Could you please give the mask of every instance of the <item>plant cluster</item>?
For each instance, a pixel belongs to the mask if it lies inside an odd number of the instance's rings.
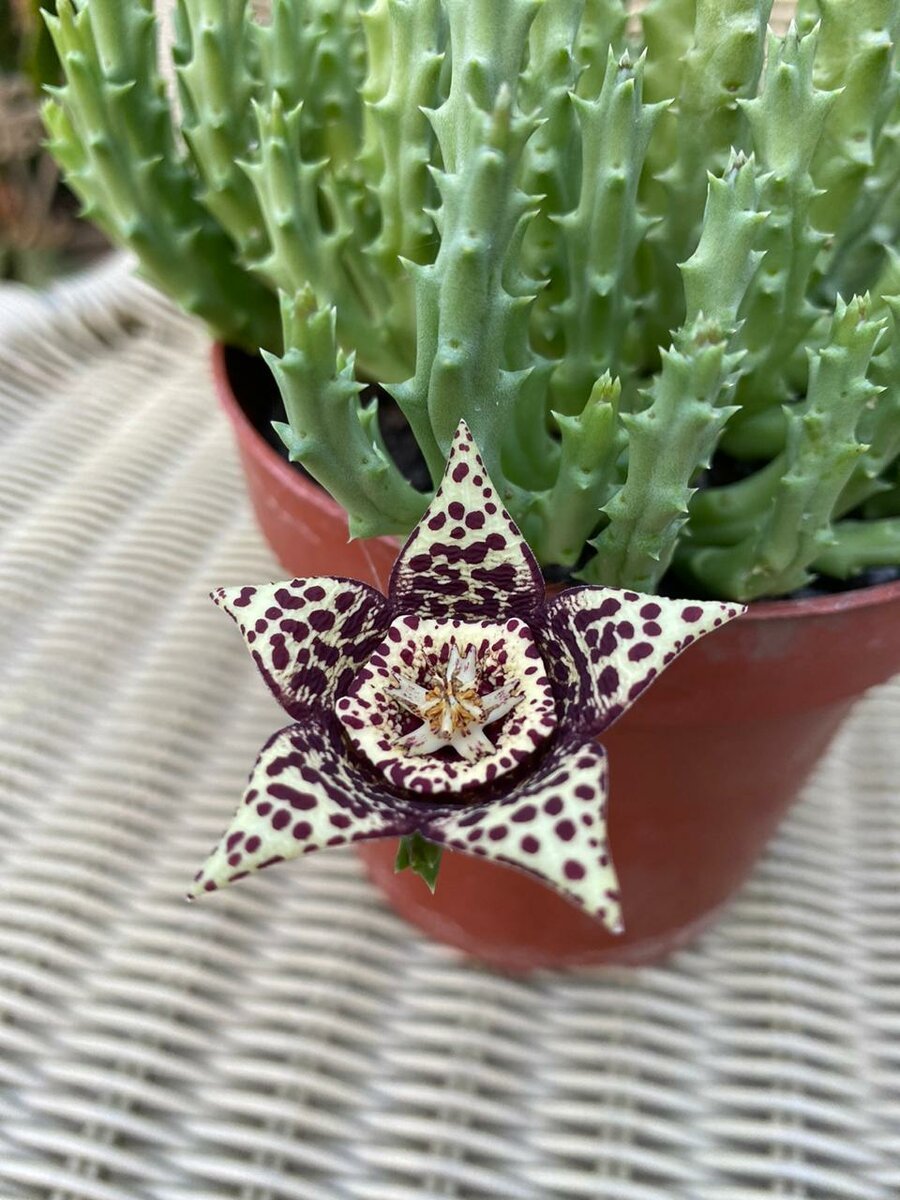
[[[175,60],[179,105],[171,104],[158,71],[155,22],[149,0],[62,0],[50,26],[67,77],[45,109],[52,147],[88,212],[111,237],[136,251],[146,276],[231,343],[266,352],[285,401],[287,451],[346,507],[354,535],[408,534],[429,502],[398,469],[363,385],[377,380],[399,406],[437,484],[459,420],[468,422],[502,498],[544,566],[575,571],[587,581],[654,593],[676,576],[682,592],[746,599],[791,593],[819,574],[847,579],[872,566],[900,563],[900,263],[891,248],[900,229],[900,94],[896,47],[900,0],[801,0],[795,26],[782,38],[766,32],[771,0],[650,0],[633,31],[620,0],[275,0],[269,21],[258,20],[244,0],[179,0]]]

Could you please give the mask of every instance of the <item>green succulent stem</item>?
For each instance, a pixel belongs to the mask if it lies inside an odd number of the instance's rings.
[[[406,535],[423,514],[428,498],[415,490],[401,474],[380,436],[376,403],[364,404],[361,400],[362,385],[357,379],[353,357],[344,355],[337,344],[335,307],[321,305],[308,285],[294,296],[282,294],[281,303],[285,347],[283,356],[265,355],[283,398],[289,423],[275,426],[293,461],[300,463],[348,511],[351,537],[365,537],[384,532]]]
[[[553,413],[560,437],[561,453],[557,478],[552,488],[537,496],[530,520],[535,531],[533,544],[542,562],[571,567],[577,564],[587,539],[591,537],[601,520],[601,511],[611,498],[618,484],[617,465],[626,444],[626,434],[620,415],[621,384],[606,372],[595,384],[588,402],[577,416]]]
[[[848,305],[839,302],[826,346],[812,355],[809,392],[803,403],[786,409],[787,443],[778,467],[766,471],[770,495],[766,498],[764,489],[752,493],[758,506],[752,528],[733,545],[720,546],[685,544],[679,556],[678,568],[706,594],[732,596],[744,601],[766,595],[793,591],[809,582],[813,565],[830,547],[833,536],[831,521],[841,496],[867,448],[858,440],[857,429],[861,415],[878,395],[878,387],[867,378],[872,359],[884,332],[884,321],[869,318],[867,298],[856,298]]]
[[[236,246],[196,198],[190,174],[175,147],[161,78],[157,72],[155,28],[151,8],[144,2],[122,5],[116,0],[91,0],[90,6],[77,11],[71,0],[59,0],[56,16],[44,13],[67,81],[53,90],[44,111],[52,151],[60,161],[86,212],[114,241],[135,250],[147,279],[174,296],[183,308],[207,321],[222,338],[252,349],[279,346],[277,302],[262,285],[247,277],[235,263]]]
[[[710,178],[705,229],[694,255],[682,266],[688,321],[663,356],[661,370],[643,397],[643,407],[620,417],[628,435],[628,458],[625,482],[603,509],[608,523],[592,544],[597,551],[581,573],[585,581],[654,592],[671,564],[688,513],[698,474],[709,465],[718,437],[735,410],[731,402],[743,355],[728,350],[735,331],[739,307],[760,258],[754,248],[764,216],[756,211],[755,164],[737,156],[722,179]]]
[[[611,50],[599,97],[590,101],[574,95],[572,99],[581,139],[581,190],[572,210],[554,218],[561,235],[564,255],[563,294],[555,309],[565,351],[551,377],[550,396],[552,407],[565,414],[580,413],[598,377],[607,369],[617,372],[626,332],[637,307],[629,288],[637,249],[651,222],[637,210],[637,192],[645,154],[664,105],[646,106],[642,100],[643,61],[632,64],[628,57],[617,58]]]
[[[829,547],[814,560],[814,569],[820,574],[843,580],[850,579],[873,567],[892,567],[900,563],[900,517],[895,516],[876,520],[849,520],[838,522],[833,529],[833,539]]]

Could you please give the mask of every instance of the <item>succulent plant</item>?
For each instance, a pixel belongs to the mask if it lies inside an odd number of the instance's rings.
[[[618,0],[272,0],[270,21],[257,20],[245,0],[178,0],[175,58],[179,105],[171,104],[157,69],[156,29],[149,0],[61,0],[50,26],[67,77],[45,109],[53,149],[91,217],[138,254],[145,275],[226,340],[266,354],[282,393],[287,421],[279,426],[287,451],[347,509],[353,535],[408,534],[431,499],[401,473],[364,384],[377,381],[399,407],[437,486],[459,421],[469,423],[500,495],[544,567],[610,586],[742,599],[792,593],[819,574],[848,579],[872,566],[900,564],[900,261],[891,247],[900,231],[900,91],[895,49],[900,0],[804,0],[784,37],[766,32],[771,0],[650,0],[633,30]]]

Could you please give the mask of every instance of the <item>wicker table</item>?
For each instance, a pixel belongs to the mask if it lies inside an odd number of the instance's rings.
[[[261,876],[205,904],[185,906],[181,891],[221,828],[258,746],[279,718],[230,624],[204,598],[209,586],[278,574],[250,519],[228,433],[211,396],[204,334],[139,285],[119,260],[42,301],[12,289],[0,292],[0,1036],[0,1197],[4,1200],[394,1200],[512,1198],[519,1200],[748,1200],[759,1197],[884,1200],[900,1195],[900,824],[896,793],[900,687],[886,687],[864,701],[751,883],[719,929],[664,968],[638,972],[506,979],[475,969],[410,931],[379,903],[350,853],[325,854]]]

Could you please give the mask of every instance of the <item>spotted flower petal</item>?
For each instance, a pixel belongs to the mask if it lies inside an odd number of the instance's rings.
[[[461,422],[453,441],[443,481],[433,501],[398,557],[391,578],[389,594],[396,611],[437,619],[452,617],[467,621],[498,621],[514,616],[526,621],[532,619],[544,598],[543,580],[537,561],[503,505],[486,472],[467,425]]]
[[[553,680],[564,726],[599,734],[618,718],[675,657],[697,640],[743,612],[741,605],[677,600],[600,587],[579,587],[563,592],[550,603],[536,635]]]
[[[415,832],[420,823],[420,809],[390,791],[348,755],[335,722],[322,720],[307,712],[303,724],[292,725],[276,734],[264,747],[251,774],[247,790],[228,829],[195,878],[188,895],[193,898],[218,889],[265,867],[326,847],[334,847],[376,836],[403,836]]]
[[[606,823],[607,770],[605,752],[597,743],[559,744],[541,760],[535,771],[504,795],[455,810],[444,810],[420,830],[430,841],[525,870],[551,885],[614,932],[622,930],[618,885],[607,844]]]
[[[218,589],[211,598],[235,619],[262,674],[275,697],[287,712],[297,718],[310,703],[328,704],[347,687],[357,669],[383,637],[390,620],[390,608],[384,597],[373,588],[353,580],[317,578],[249,587]]]

